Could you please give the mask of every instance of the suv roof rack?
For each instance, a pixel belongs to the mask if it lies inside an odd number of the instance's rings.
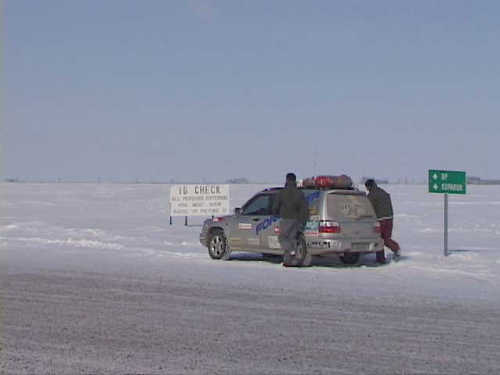
[[[307,178],[302,181],[302,187],[304,188],[323,189],[321,190],[333,189],[354,190],[354,185],[352,180],[349,176],[345,175],[320,175]]]

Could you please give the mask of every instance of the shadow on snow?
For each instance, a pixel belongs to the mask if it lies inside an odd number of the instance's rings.
[[[385,254],[388,260],[386,264],[380,264],[376,262],[374,254],[368,254],[366,255],[362,255],[357,263],[353,264],[344,264],[340,258],[336,255],[318,256],[314,256],[312,259],[311,267],[332,268],[337,268],[341,269],[346,268],[377,267],[382,267],[395,262],[390,254]],[[282,255],[261,254],[255,253],[238,252],[231,254],[229,261],[248,262],[262,262],[276,264],[281,264],[282,260]],[[401,256],[398,261],[399,262],[408,260],[409,256]]]

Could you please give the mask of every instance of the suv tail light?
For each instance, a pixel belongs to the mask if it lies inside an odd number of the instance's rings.
[[[274,229],[274,233],[279,235],[280,233],[280,227],[278,226],[277,225]]]
[[[215,217],[213,220],[213,222],[220,222],[224,221],[224,218],[222,217]]]
[[[379,234],[381,234],[381,227],[380,222],[377,221],[374,225],[374,231]]]
[[[324,221],[320,221],[319,228],[319,233],[340,233],[341,231],[340,223],[332,221],[328,220],[322,220]]]

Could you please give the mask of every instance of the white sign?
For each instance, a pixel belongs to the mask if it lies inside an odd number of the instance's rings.
[[[229,214],[229,185],[207,184],[191,184],[187,185],[172,185],[170,191],[170,216],[215,216]]]

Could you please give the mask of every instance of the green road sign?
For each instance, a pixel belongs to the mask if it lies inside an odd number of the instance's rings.
[[[460,194],[466,194],[466,173],[462,171],[431,170],[428,171],[429,191],[431,193],[437,193]]]

